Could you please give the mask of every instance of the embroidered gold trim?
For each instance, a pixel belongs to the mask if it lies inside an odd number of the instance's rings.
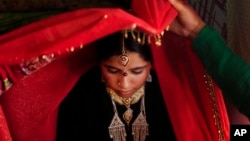
[[[28,75],[40,69],[50,63],[54,60],[55,60],[55,57],[52,55],[43,55],[32,59],[28,61],[23,62],[20,64],[22,71],[26,74],[24,75]]]
[[[215,121],[215,125],[217,126],[219,138],[219,141],[225,141],[224,131],[223,131],[221,119],[220,114],[218,108],[217,102],[216,100],[215,93],[213,85],[213,82],[211,76],[206,73],[205,74],[204,76],[206,80],[205,81],[205,82],[207,85],[209,93],[211,100],[212,105],[212,109],[214,113],[213,117]]]

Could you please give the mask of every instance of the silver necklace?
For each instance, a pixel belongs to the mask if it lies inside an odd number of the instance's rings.
[[[148,126],[149,126],[146,120],[145,104],[144,100],[144,96],[142,96],[141,101],[140,112],[136,119],[135,120],[132,125],[132,129],[133,141],[145,141],[146,137],[147,136],[149,135],[148,130]],[[110,138],[114,139],[112,140],[115,141],[126,141],[127,132],[126,134],[126,132],[124,123],[123,123],[118,114],[118,113],[115,101],[112,99],[111,98],[114,110],[114,116],[109,127],[108,126]],[[132,109],[131,109],[130,108],[131,115],[133,111]]]

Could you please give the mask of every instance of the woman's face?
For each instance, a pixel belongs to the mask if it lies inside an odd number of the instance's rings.
[[[120,96],[125,98],[130,97],[140,88],[144,85],[147,78],[150,72],[151,67],[151,63],[147,61],[140,57],[138,53],[133,52],[129,52],[125,54],[128,56],[129,60],[128,64],[127,64],[126,68],[121,64],[119,56],[113,56],[111,57],[107,60],[101,62],[101,67],[103,78],[106,83],[107,86],[112,89]],[[123,75],[124,71],[128,74],[125,76]]]

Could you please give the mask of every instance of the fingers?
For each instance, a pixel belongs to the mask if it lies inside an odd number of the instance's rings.
[[[169,2],[179,13],[187,8],[184,8],[187,6],[183,0],[169,0]]]
[[[200,31],[204,26],[205,24],[196,11],[187,3],[183,0],[169,0],[169,3],[175,8],[178,13],[178,15],[176,19],[175,18],[175,22],[171,23],[170,30],[182,36],[189,37],[193,39],[197,36]]]

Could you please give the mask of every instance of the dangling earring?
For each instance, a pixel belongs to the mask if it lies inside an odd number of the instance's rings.
[[[103,82],[104,84],[105,81],[102,75],[101,78],[101,82]]]
[[[147,78],[146,81],[147,82],[152,82],[152,77],[150,73],[149,73]]]

